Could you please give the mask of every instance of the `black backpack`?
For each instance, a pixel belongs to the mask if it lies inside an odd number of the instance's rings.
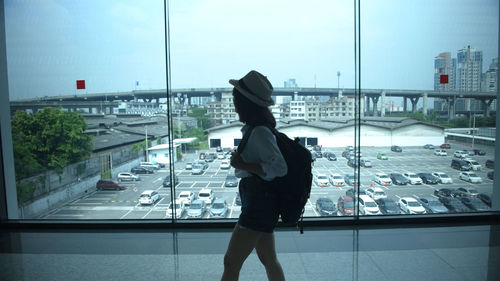
[[[298,225],[302,234],[303,232],[303,218],[304,208],[310,196],[312,181],[312,158],[311,154],[300,142],[299,138],[291,139],[286,135],[278,131],[272,127],[268,127],[275,136],[279,149],[285,160],[288,168],[286,176],[278,177],[269,182],[262,181],[277,194],[280,217],[283,223],[294,225]],[[241,153],[254,127],[249,127],[245,133],[242,140],[239,145],[237,151]]]

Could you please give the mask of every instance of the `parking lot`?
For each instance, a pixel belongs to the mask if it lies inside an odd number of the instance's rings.
[[[493,159],[494,147],[479,147],[487,153],[483,156],[473,156],[482,166],[481,170],[474,172],[482,178],[482,183],[474,184],[459,179],[459,171],[451,168],[450,165],[454,150],[469,149],[471,148],[453,143],[446,156],[434,156],[434,150],[425,149],[421,147],[402,147],[403,152],[392,152],[389,147],[361,147],[362,158],[371,160],[373,167],[369,168],[360,167],[360,178],[361,188],[382,187],[388,196],[396,201],[401,197],[410,197],[433,196],[433,190],[440,188],[457,188],[461,187],[474,188],[479,192],[491,195],[493,185],[493,181],[487,178],[487,172],[493,170],[485,167],[484,163],[488,159]],[[134,182],[123,182],[127,189],[118,191],[110,190],[91,192],[87,195],[49,213],[43,218],[50,219],[165,219],[168,205],[171,201],[171,190],[162,186],[163,179],[168,175],[168,170],[163,168],[152,174],[141,174],[141,180]],[[225,187],[224,182],[228,173],[234,173],[234,169],[225,170],[220,168],[221,158],[208,163],[208,168],[200,175],[192,175],[190,170],[185,169],[185,164],[198,158],[198,154],[184,154],[185,161],[175,163],[175,169],[179,182],[175,189],[175,197],[182,191],[192,191],[195,195],[203,188],[208,188],[212,190],[217,198],[224,198],[228,205],[227,218],[237,218],[240,213],[240,208],[235,201],[238,187]],[[373,182],[373,175],[380,172],[388,173],[403,173],[407,172],[422,173],[443,172],[449,175],[453,180],[453,184],[442,184],[432,185],[428,184],[399,186],[395,185],[385,186]],[[347,165],[347,159],[341,156],[344,148],[325,148],[321,150],[332,152],[337,156],[337,161],[330,161],[325,158],[317,158],[313,166],[313,175],[320,173],[328,175],[335,173],[342,175],[355,173],[355,169]],[[334,185],[321,186],[313,181],[311,195],[305,211],[305,217],[314,217],[319,215],[316,209],[316,200],[323,197],[329,198],[336,203],[339,197],[352,187],[348,185],[340,186]],[[138,199],[143,190],[156,190],[160,195],[160,199],[152,205],[140,205]],[[385,152],[389,160],[380,160],[376,158],[378,152]],[[208,208],[202,218],[209,218]],[[180,219],[186,218],[185,211]]]

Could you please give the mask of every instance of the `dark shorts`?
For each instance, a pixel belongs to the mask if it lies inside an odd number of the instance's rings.
[[[241,213],[238,222],[241,227],[261,232],[272,233],[278,221],[279,216],[276,195],[269,192],[269,187],[262,186],[262,180],[254,176],[242,178],[239,184],[239,189],[241,201]]]

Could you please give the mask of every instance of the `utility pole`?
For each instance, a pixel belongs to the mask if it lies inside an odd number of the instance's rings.
[[[338,83],[338,88],[340,88],[340,81],[339,83],[340,79],[341,73],[340,71],[337,71]]]
[[[472,138],[472,149],[474,149],[475,137],[475,114],[473,114],[473,123]]]
[[[146,162],[150,161],[149,160],[148,153],[148,141],[147,126],[145,126],[145,140],[146,156]]]

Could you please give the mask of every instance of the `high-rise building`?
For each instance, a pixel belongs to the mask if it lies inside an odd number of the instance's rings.
[[[435,71],[434,74],[434,91],[456,91],[456,59],[451,57],[451,52],[444,52],[436,56],[434,62]],[[434,110],[444,110],[445,104],[445,100],[441,99],[434,99]],[[447,75],[447,83],[442,83],[441,79],[442,75]]]
[[[496,92],[498,83],[497,79],[498,65],[498,58],[494,58],[488,69],[484,74],[483,78],[484,77],[483,81],[482,90],[484,92]]]
[[[467,46],[457,52],[457,90],[463,92],[480,92],[481,90],[482,60],[483,56],[482,51],[478,51],[470,46]],[[463,110],[481,110],[482,104],[479,100],[469,99],[460,99],[456,101],[456,111]]]

